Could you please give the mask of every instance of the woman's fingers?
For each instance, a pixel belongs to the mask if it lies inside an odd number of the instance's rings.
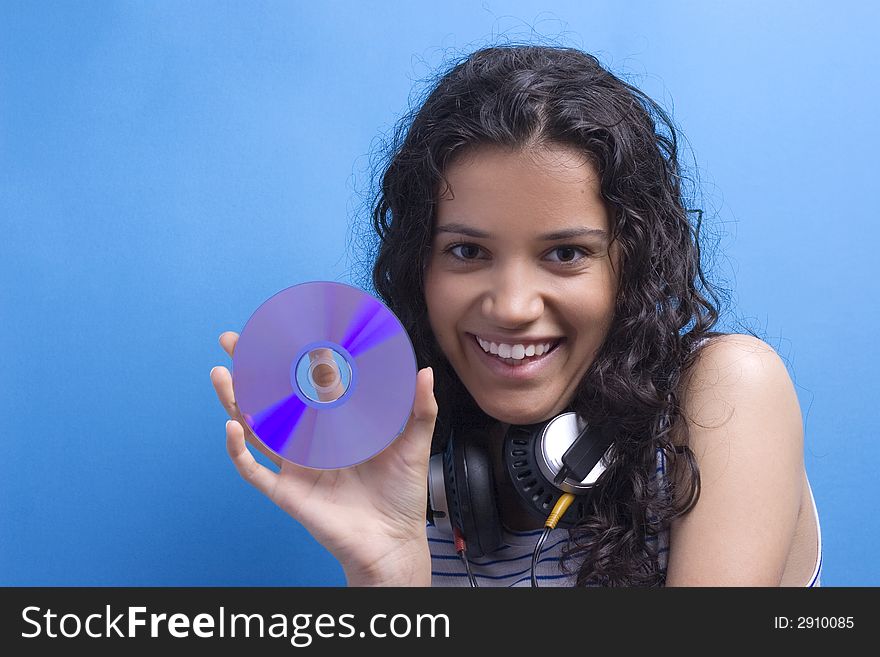
[[[413,409],[404,431],[402,438],[405,444],[402,455],[407,463],[417,467],[426,468],[429,459],[431,443],[438,411],[437,403],[433,393],[434,380],[432,367],[421,369],[417,374],[416,391]]]
[[[233,356],[234,349],[240,336],[237,333],[230,331],[222,333],[219,339],[219,343],[226,353],[231,357]]]
[[[212,369],[210,373],[211,381],[220,402],[229,415],[230,419],[239,419],[240,415],[240,411],[234,398],[231,375],[225,367],[219,366]]]
[[[432,434],[437,416],[438,412],[438,408],[436,400],[433,393],[434,385],[434,377],[432,368],[428,367],[420,371],[417,376],[417,391],[412,414],[413,420],[422,430]]]
[[[210,377],[219,401],[226,411],[231,419],[235,420],[245,426],[244,420],[235,400],[231,376],[228,370],[225,367],[219,366],[211,370]],[[280,467],[281,463],[281,459],[267,448],[258,440],[251,436],[248,430],[248,440],[263,454],[272,461],[275,465]]]
[[[270,499],[274,499],[274,491],[277,484],[278,475],[256,461],[246,446],[243,427],[236,420],[229,420],[226,425],[226,437],[227,451],[237,470],[242,477]]]
[[[282,459],[272,452],[253,435],[243,417],[235,401],[231,376],[226,368],[218,367],[211,370],[211,378],[219,399],[231,418],[241,423],[248,441],[277,466],[281,467]],[[232,331],[228,331],[221,334],[219,338],[219,344],[231,358],[240,335]]]

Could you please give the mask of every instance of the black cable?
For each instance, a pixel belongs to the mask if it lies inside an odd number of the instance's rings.
[[[453,526],[453,533],[455,550],[460,557],[464,565],[471,587],[476,587],[478,586],[474,575],[471,570],[469,561],[467,555],[467,543],[462,533],[457,527]]]
[[[465,551],[459,551],[459,555],[465,567],[466,572],[470,583],[470,586],[474,588],[478,587],[476,579],[471,570],[468,558]]]
[[[533,553],[531,565],[531,583],[532,587],[538,587],[536,569],[539,557],[544,544],[552,529],[552,527],[545,527],[538,541],[537,542]]]

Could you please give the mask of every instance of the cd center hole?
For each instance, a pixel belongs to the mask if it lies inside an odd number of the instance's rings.
[[[344,356],[331,347],[322,346],[310,350],[302,355],[291,372],[292,382],[306,398],[316,402],[334,402],[345,394],[351,382],[352,375],[351,368]]]
[[[334,383],[339,379],[339,372],[338,368],[328,363],[321,363],[312,370],[312,377],[316,385],[322,387],[328,387]]]

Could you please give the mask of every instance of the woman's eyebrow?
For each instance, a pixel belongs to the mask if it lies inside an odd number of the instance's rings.
[[[569,239],[579,237],[592,237],[607,241],[607,232],[597,228],[579,227],[560,230],[541,235],[537,238],[542,241],[555,241]],[[445,232],[459,234],[480,239],[495,239],[492,234],[458,223],[448,223],[436,228],[437,233]]]

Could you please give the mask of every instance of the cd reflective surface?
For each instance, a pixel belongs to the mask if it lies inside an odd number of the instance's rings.
[[[385,449],[403,430],[414,403],[417,366],[411,342],[397,317],[381,301],[357,288],[340,283],[320,281],[305,283],[282,290],[263,303],[246,323],[233,353],[233,388],[238,407],[256,437],[273,452],[287,460],[303,466],[322,469],[343,468],[366,461]]]

